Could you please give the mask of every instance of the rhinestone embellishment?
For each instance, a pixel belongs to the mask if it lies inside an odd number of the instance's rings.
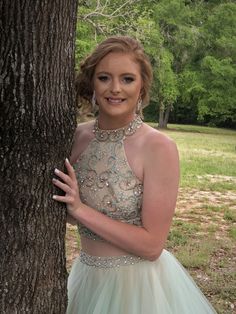
[[[127,135],[132,135],[143,122],[137,115],[134,120],[126,127],[117,130],[105,131],[106,135],[102,136],[102,140],[100,140],[103,130],[99,130],[95,132],[95,136],[89,143],[86,149],[80,156],[74,166],[77,178],[80,188],[80,196],[82,201],[87,205],[115,220],[121,221],[130,224],[139,226],[143,225],[141,216],[142,204],[143,185],[141,181],[130,168],[125,151],[123,138]],[[79,222],[78,227],[80,235],[93,240],[104,241],[105,240]]]
[[[126,137],[131,135],[135,133],[138,128],[140,128],[143,122],[140,116],[137,115],[128,125],[122,128],[111,130],[103,130],[99,128],[98,123],[98,117],[95,121],[93,132],[94,132],[96,139],[103,142],[108,141],[116,142],[117,141],[124,140]]]
[[[114,256],[103,257],[97,256],[92,256],[82,251],[80,253],[80,261],[85,264],[89,266],[101,268],[117,268],[121,266],[124,266],[133,265],[145,260],[141,258],[142,257],[132,255]]]

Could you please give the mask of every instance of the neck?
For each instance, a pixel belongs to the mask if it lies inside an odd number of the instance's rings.
[[[124,127],[134,120],[136,116],[135,113],[133,113],[128,116],[114,117],[108,116],[110,117],[106,117],[104,116],[99,114],[98,118],[97,119],[99,128],[105,130],[113,130],[118,129]]]

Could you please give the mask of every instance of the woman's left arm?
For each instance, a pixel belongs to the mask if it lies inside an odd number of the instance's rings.
[[[164,135],[153,133],[146,142],[143,159],[144,165],[144,170],[142,214],[142,227],[132,225],[111,219],[102,213],[82,203],[79,196],[79,189],[73,168],[67,160],[66,163],[68,174],[55,170],[56,175],[62,179],[64,183],[58,180],[53,180],[54,184],[60,188],[66,193],[65,196],[54,195],[53,198],[58,201],[63,202],[67,204],[68,213],[87,227],[108,241],[120,248],[128,252],[145,258],[150,260],[154,260],[158,258],[162,251],[166,241],[174,212],[176,202],[179,179],[179,162],[177,149],[175,143]]]

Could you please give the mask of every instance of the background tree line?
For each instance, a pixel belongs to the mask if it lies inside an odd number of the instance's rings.
[[[226,1],[212,0],[208,1],[198,0],[147,0],[143,1],[137,0],[117,0],[113,1],[107,0],[89,0],[80,1],[79,5],[76,40],[76,64],[78,69],[81,59],[99,42],[105,37],[116,34],[126,34],[138,38],[142,43],[152,62],[154,73],[154,81],[151,96],[151,103],[145,110],[145,118],[150,121],[159,121],[159,127],[166,127],[168,121],[174,123],[187,123],[236,128],[236,7],[236,3],[232,1]]]

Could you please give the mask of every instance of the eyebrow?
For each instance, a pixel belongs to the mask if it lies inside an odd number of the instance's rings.
[[[97,73],[96,74],[96,75],[100,75],[103,74],[107,75],[111,75],[111,73],[107,72],[103,71],[105,72],[102,71]],[[132,73],[124,73],[120,74],[123,76],[127,75],[128,76],[132,76],[136,77],[136,74]]]

